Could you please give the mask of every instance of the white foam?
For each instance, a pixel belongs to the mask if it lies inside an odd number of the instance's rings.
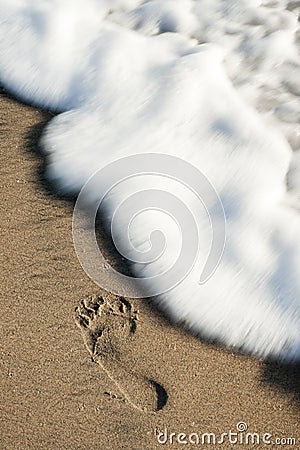
[[[154,187],[173,193],[184,201],[193,212],[200,230],[202,247],[195,265],[186,280],[169,292],[155,299],[177,322],[183,322],[196,333],[253,354],[291,360],[300,358],[300,219],[295,198],[286,188],[286,176],[291,163],[290,185],[297,194],[298,152],[293,160],[291,147],[298,149],[297,130],[299,119],[298,81],[291,71],[300,71],[300,60],[296,43],[298,26],[296,14],[286,9],[286,1],[263,7],[260,1],[183,0],[106,2],[93,0],[59,1],[44,0],[34,7],[30,2],[0,0],[0,79],[5,86],[27,101],[64,112],[52,120],[42,140],[49,159],[48,176],[69,192],[78,192],[94,171],[123,156],[138,153],[165,153],[183,158],[198,168],[213,184],[223,203],[227,219],[227,243],[219,268],[207,283],[199,285],[199,275],[207,254],[211,237],[206,215],[194,197],[182,191],[182,185],[154,179]],[[132,264],[137,276],[153,276],[170,266],[180,244],[176,230],[163,215],[155,211],[137,217],[131,230],[133,246],[144,251],[151,230],[162,227],[171,246],[162,258],[143,266]],[[125,188],[116,189],[107,201],[105,217],[108,224],[114,210],[132,190],[144,189],[150,182],[139,177]],[[127,228],[121,219],[117,231],[119,242],[126,241]],[[97,193],[90,191],[90,202]],[[196,40],[209,43],[199,45]]]

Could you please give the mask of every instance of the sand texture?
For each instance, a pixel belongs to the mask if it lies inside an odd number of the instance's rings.
[[[296,438],[296,445],[275,445],[270,448],[300,448],[299,433],[300,384],[299,367],[267,363],[230,352],[203,342],[170,323],[146,301],[118,298],[99,289],[84,273],[78,261],[73,247],[71,231],[73,200],[58,197],[43,179],[44,160],[38,146],[39,137],[46,123],[52,116],[19,103],[2,92],[0,101],[1,133],[0,149],[1,159],[1,297],[0,360],[1,366],[0,413],[0,450],[115,450],[119,449],[146,450],[161,448],[197,448],[194,444],[169,443],[164,446],[157,441],[157,433],[167,428],[169,433],[215,433],[219,435],[236,429],[238,422],[246,422],[249,432],[273,434],[272,442],[277,438]],[[226,442],[218,445],[199,445],[198,448],[255,448],[266,449],[271,445],[233,445]]]

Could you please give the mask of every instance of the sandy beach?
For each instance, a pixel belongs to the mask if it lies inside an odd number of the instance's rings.
[[[72,241],[72,201],[58,197],[43,179],[44,160],[38,148],[39,136],[51,116],[22,104],[2,93],[0,101],[1,207],[1,331],[0,450],[115,450],[119,449],[148,450],[162,448],[198,448],[191,441],[203,433],[215,433],[219,440],[222,433],[237,432],[237,424],[243,422],[249,433],[271,434],[272,448],[300,448],[299,431],[300,385],[299,366],[290,367],[264,362],[230,352],[203,342],[170,323],[146,301],[128,299],[124,302],[99,289],[86,275],[77,260]],[[93,310],[94,305],[103,310],[101,320],[107,326],[111,347],[92,347],[100,336]],[[270,444],[260,441],[260,445],[232,444],[226,441],[219,444],[198,444],[199,448],[260,448],[270,448]],[[168,442],[163,446],[164,434],[167,428]],[[182,443],[190,438],[189,444]]]

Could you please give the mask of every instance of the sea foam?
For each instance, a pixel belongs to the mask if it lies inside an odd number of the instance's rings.
[[[199,275],[205,262],[212,238],[205,207],[209,208],[213,217],[214,205],[204,205],[178,181],[154,176],[134,178],[115,188],[105,201],[103,220],[109,228],[115,210],[134,192],[157,189],[176,195],[192,212],[199,231],[200,247],[196,262],[184,280],[169,291],[156,296],[154,301],[174,319],[201,336],[218,341],[227,346],[260,356],[291,360],[300,359],[300,259],[299,172],[300,132],[299,109],[300,71],[298,6],[288,1],[200,0],[105,1],[97,0],[42,0],[36,4],[23,0],[0,0],[0,80],[4,86],[25,101],[60,113],[49,123],[42,139],[48,162],[48,177],[66,192],[78,193],[93,173],[119,158],[137,154],[165,154],[181,158],[195,166],[212,183],[223,205],[226,217],[226,245],[218,268],[206,283],[199,285]],[[144,264],[132,263],[131,267],[136,276],[154,277],[159,289],[159,274],[167,270],[179,252],[180,230],[164,211],[148,210],[134,218],[130,228],[131,246],[142,253],[146,251],[152,230],[161,229],[168,245],[162,256]],[[120,217],[115,231],[118,242],[127,242],[128,226]],[[97,196],[97,182],[88,192],[86,203],[93,202]],[[128,256],[131,250],[129,244],[126,249]]]

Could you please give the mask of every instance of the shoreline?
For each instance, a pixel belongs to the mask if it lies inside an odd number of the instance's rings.
[[[207,344],[177,327],[173,326],[141,300],[131,301],[133,309],[139,311],[134,335],[119,341],[121,355],[119,365],[113,368],[114,374],[130,390],[130,378],[124,379],[121,367],[154,381],[166,390],[167,402],[158,412],[144,413],[132,408],[98,364],[93,362],[74,319],[75,309],[86,296],[96,294],[113,302],[113,296],[102,291],[88,278],[81,268],[73,247],[71,227],[72,219],[72,202],[57,198],[41,186],[40,174],[43,169],[43,160],[36,150],[38,137],[48,116],[38,110],[17,102],[3,93],[0,98],[1,130],[1,163],[2,211],[0,227],[2,238],[2,269],[1,386],[1,410],[0,439],[3,450],[27,449],[34,450],[79,449],[151,449],[161,448],[156,436],[156,430],[168,429],[175,433],[190,433],[196,430],[220,434],[236,427],[239,422],[246,422],[250,431],[262,434],[269,432],[276,436],[297,438],[300,402],[299,366],[287,367],[274,363],[266,363]],[[260,448],[269,448],[269,444],[262,444]]]

